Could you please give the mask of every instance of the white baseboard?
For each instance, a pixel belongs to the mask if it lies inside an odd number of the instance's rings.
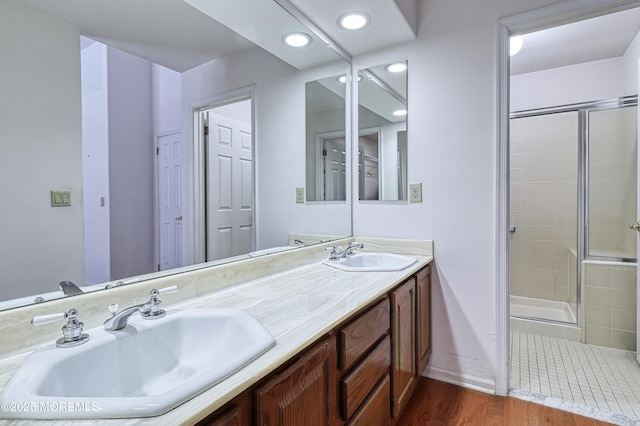
[[[428,366],[422,374],[425,377],[470,389],[494,395],[496,394],[496,388],[495,381],[449,371],[429,366]]]

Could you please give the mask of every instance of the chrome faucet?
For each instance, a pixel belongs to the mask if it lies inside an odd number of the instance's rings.
[[[329,247],[325,250],[331,251],[329,259],[332,260],[337,260],[348,257],[353,255],[356,249],[363,249],[365,244],[357,242],[351,242],[344,250],[340,251],[338,247]]]
[[[71,281],[68,281],[64,280],[66,281],[61,281],[59,284],[59,289],[67,296],[82,294],[83,294],[83,292],[76,284]]]
[[[166,316],[166,311],[160,308],[162,301],[157,297],[161,294],[170,294],[178,291],[177,285],[159,290],[153,288],[150,292],[150,299],[145,303],[134,305],[117,312],[118,304],[113,304],[108,307],[113,316],[104,321],[104,329],[110,331],[120,330],[126,327],[130,316],[139,311],[142,319],[158,319]]]
[[[80,322],[77,318],[78,312],[75,308],[71,308],[67,312],[37,316],[32,318],[31,325],[38,326],[64,319],[69,321],[62,327],[63,337],[56,340],[56,346],[62,348],[74,347],[86,343],[89,339],[89,335],[83,332],[84,323]]]

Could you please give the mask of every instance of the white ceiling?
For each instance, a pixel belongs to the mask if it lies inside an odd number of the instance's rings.
[[[523,46],[521,51],[511,58],[511,74],[515,75],[599,60],[618,57],[622,56],[640,30],[640,8],[620,12],[523,35]]]
[[[284,45],[280,39],[287,32],[303,30],[310,33],[303,25],[273,0],[25,0],[14,0],[15,2],[72,24],[80,29],[81,34],[175,70],[181,72],[232,53],[249,49],[258,45],[299,69],[334,61],[339,58],[322,39],[312,34],[314,40],[309,47],[296,50]],[[313,22],[352,56],[415,38],[416,22],[406,21],[405,14],[411,19],[416,19],[417,0],[294,0],[290,3],[312,18]],[[339,15],[348,10],[363,10],[373,18],[371,24],[361,32],[348,33],[337,26],[336,22]]]

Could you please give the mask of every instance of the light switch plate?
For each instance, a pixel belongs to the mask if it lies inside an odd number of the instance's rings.
[[[410,202],[413,203],[421,203],[422,201],[422,185],[421,183],[418,183],[414,184],[409,184]]]
[[[51,207],[67,207],[71,206],[71,191],[55,191],[50,191],[51,197]]]
[[[305,189],[302,187],[297,187],[296,190],[296,203],[304,203],[305,199]]]

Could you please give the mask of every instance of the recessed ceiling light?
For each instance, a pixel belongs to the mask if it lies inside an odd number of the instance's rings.
[[[368,25],[370,21],[370,17],[366,13],[360,12],[347,12],[339,17],[337,22],[340,27],[344,29],[351,30],[358,30],[363,28]]]
[[[393,115],[396,116],[406,116],[407,114],[407,110],[405,109],[400,109],[402,110],[397,110],[393,112]]]
[[[346,75],[342,75],[337,78],[338,82],[343,84],[346,83],[347,79],[347,77]],[[362,80],[362,76],[360,75],[358,75],[358,79],[357,77],[358,82]]]
[[[386,66],[385,68],[388,72],[397,73],[405,71],[407,68],[407,64],[403,62],[399,62],[397,63],[393,63]]]
[[[514,36],[510,37],[509,50],[510,48],[509,55],[513,56],[518,53],[521,49],[523,45],[523,40],[521,36],[517,35],[518,36]]]
[[[284,35],[282,39],[285,44],[292,47],[302,47],[306,46],[310,44],[312,40],[310,36],[304,33],[295,32],[297,33],[291,33]]]

